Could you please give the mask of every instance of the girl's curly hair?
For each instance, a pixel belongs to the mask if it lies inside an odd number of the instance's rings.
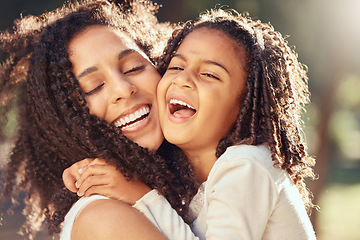
[[[51,234],[59,232],[66,213],[78,197],[66,190],[62,182],[62,171],[80,159],[98,157],[106,159],[113,164],[130,180],[139,179],[165,196],[176,211],[186,220],[189,202],[197,190],[192,169],[187,161],[175,161],[165,160],[156,153],[148,151],[121,135],[121,130],[89,113],[83,91],[71,70],[72,65],[68,58],[67,47],[72,38],[87,27],[93,25],[105,25],[120,29],[125,33],[156,63],[173,29],[171,25],[158,23],[154,14],[157,9],[150,1],[128,1],[122,6],[107,1],[87,0],[82,2],[70,3],[54,11],[46,13],[38,17],[29,16],[16,20],[13,32],[3,32],[0,37],[2,51],[9,56],[0,68],[0,102],[4,120],[5,114],[12,102],[16,102],[18,109],[18,130],[12,151],[7,165],[2,194],[2,201],[18,198],[20,192],[25,191],[25,214],[27,219],[24,227],[26,236],[33,236],[45,220]],[[0,129],[4,129],[3,123]]]
[[[227,11],[220,9],[214,9],[200,15],[199,19],[194,22],[189,21],[175,30],[164,51],[164,55],[159,64],[159,71],[164,73],[172,57],[185,37],[190,33],[200,28],[214,29],[223,32],[238,44],[246,48],[248,60],[247,67],[248,77],[246,81],[246,92],[240,103],[240,108],[235,125],[230,133],[218,143],[216,157],[221,156],[230,145],[243,144],[257,145],[266,143],[271,151],[274,165],[287,171],[294,183],[298,188],[305,204],[310,210],[313,206],[311,193],[306,187],[305,178],[314,178],[313,167],[315,163],[314,159],[308,156],[303,138],[301,115],[305,105],[309,103],[310,95],[308,87],[307,67],[298,62],[297,55],[289,46],[280,33],[274,30],[271,25],[252,20],[247,14],[241,15],[234,11]]]

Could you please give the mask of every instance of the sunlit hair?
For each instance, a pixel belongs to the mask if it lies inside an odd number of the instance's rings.
[[[247,54],[247,63],[246,70],[248,74],[246,82],[246,92],[240,102],[240,108],[235,125],[230,133],[218,143],[216,157],[221,156],[230,145],[243,144],[257,145],[266,143],[271,151],[274,166],[286,170],[298,188],[307,207],[312,208],[312,194],[306,187],[304,179],[308,177],[313,178],[314,174],[312,168],[315,163],[314,159],[308,156],[303,138],[301,115],[305,105],[309,102],[310,94],[308,88],[308,80],[306,67],[298,62],[297,55],[289,46],[280,33],[275,31],[271,25],[252,20],[247,14],[241,15],[233,11],[227,11],[220,9],[215,9],[202,14],[196,22],[188,22],[174,32],[164,52],[164,56],[159,65],[160,72],[165,72],[170,61],[181,43],[188,34],[201,28],[205,28],[220,31],[232,39],[234,43],[245,47]]]
[[[13,102],[17,102],[18,114],[18,128],[10,158],[6,170],[2,192],[2,201],[9,199],[18,199],[20,192],[25,191],[25,214],[27,218],[23,232],[31,238],[39,229],[45,219],[51,234],[59,232],[66,213],[78,197],[65,189],[61,179],[63,170],[79,160],[91,157],[104,158],[115,165],[128,179],[140,179],[151,187],[156,189],[167,198],[175,210],[186,220],[189,202],[197,190],[191,167],[187,161],[166,161],[155,153],[142,148],[122,135],[119,129],[89,113],[83,91],[71,70],[72,65],[68,56],[67,48],[72,38],[91,25],[105,25],[120,29],[132,39],[155,63],[166,44],[166,40],[171,36],[172,28],[169,24],[159,24],[154,14],[158,8],[146,1],[128,1],[124,8],[105,1],[89,0],[79,3],[72,3],[38,17],[29,16],[16,20],[13,31],[3,32],[0,37],[2,50],[8,57],[0,69],[0,102],[3,113],[1,122],[4,122],[5,114]],[[0,130],[4,130],[3,123]]]

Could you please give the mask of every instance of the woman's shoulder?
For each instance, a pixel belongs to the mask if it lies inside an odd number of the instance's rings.
[[[88,204],[78,215],[74,223],[71,235],[71,240],[84,239],[109,239],[107,240],[116,239],[142,239],[146,236],[146,232],[153,232],[156,237],[155,239],[161,239],[161,234],[155,226],[138,211],[128,204],[117,200],[109,199],[99,199]],[[140,227],[142,231],[138,231]],[[154,231],[158,231],[155,234]]]
[[[122,213],[126,214],[126,211],[131,211],[135,210],[128,204],[117,200],[109,199],[104,199],[98,199],[86,205],[83,210],[79,213],[75,221],[75,224],[82,222],[90,224],[94,223],[93,219],[97,219],[96,224],[99,224],[99,220],[103,220],[106,221],[111,220],[111,218],[117,217],[121,216]],[[116,211],[120,210],[120,212]]]
[[[107,199],[106,197],[99,195],[92,195],[94,196],[87,197],[83,197],[77,200],[73,205],[67,214],[66,214],[62,229],[61,236],[60,240],[67,240],[71,239],[71,234],[73,227],[75,221],[80,213],[90,204],[95,201],[102,199]]]
[[[97,199],[99,200],[93,201],[86,206],[84,208],[78,215],[73,225],[72,234],[72,240],[81,239],[100,239],[104,236],[111,235],[111,233],[116,232],[115,229],[119,229],[122,225],[122,221],[128,219],[134,210],[131,206],[127,204],[120,201],[109,199]]]

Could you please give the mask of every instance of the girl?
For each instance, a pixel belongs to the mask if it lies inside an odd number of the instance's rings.
[[[149,58],[156,61],[163,43],[171,29],[168,25],[158,23],[154,15],[155,8],[151,3],[135,2],[126,8],[103,1],[90,0],[79,3],[73,3],[38,17],[28,16],[17,21],[13,32],[4,32],[1,36],[2,49],[9,57],[1,67],[0,86],[1,103],[5,110],[16,100],[19,113],[18,128],[14,146],[7,166],[4,186],[2,190],[2,200],[17,198],[20,191],[25,191],[25,213],[27,220],[25,226],[25,234],[32,238],[45,219],[51,234],[58,233],[65,216],[78,197],[64,189],[61,178],[63,170],[78,160],[89,157],[100,156],[107,159],[129,180],[139,179],[146,184],[132,182],[141,189],[143,195],[153,188],[164,194],[175,209],[186,218],[189,201],[197,190],[187,161],[178,161],[168,162],[159,157],[154,151],[162,144],[163,138],[159,125],[155,91],[160,77]],[[158,230],[145,218],[131,207],[115,200],[99,200],[92,202],[84,213],[92,218],[83,218],[98,223],[91,238],[119,239],[122,235],[144,238],[147,231],[155,234],[154,240],[164,238]],[[74,239],[84,238],[92,239],[81,233],[82,218],[77,220],[79,232],[75,232]],[[131,224],[138,221],[145,223],[144,231],[139,231]],[[118,228],[112,228],[112,233],[106,229],[113,220],[120,221]],[[114,209],[118,210],[123,215],[111,215]],[[149,149],[141,148],[132,140]]]
[[[193,166],[197,177],[203,184],[192,203],[193,209],[197,209],[196,218],[190,227],[195,234],[187,239],[259,239],[316,239],[315,235],[304,206],[312,208],[310,192],[306,189],[304,178],[313,176],[314,159],[308,157],[302,135],[300,115],[305,105],[309,100],[306,71],[280,34],[269,25],[254,21],[247,17],[220,10],[214,10],[201,16],[197,22],[188,24],[173,34],[160,67],[166,71],[158,87],[158,100],[161,126],[166,139],[180,148]],[[164,214],[167,204],[165,199],[152,190],[133,205],[159,226],[169,239],[181,239],[167,230],[175,228],[169,220],[171,213]],[[92,194],[86,179],[95,170],[95,166],[87,169],[78,182],[80,193]],[[177,223],[184,232],[189,232],[189,225]],[[127,193],[116,193],[122,197]]]

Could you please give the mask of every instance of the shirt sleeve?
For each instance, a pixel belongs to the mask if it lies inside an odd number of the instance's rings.
[[[206,240],[216,240],[225,239],[229,240],[238,239],[246,240],[255,239],[261,239],[266,227],[269,218],[277,200],[277,189],[269,173],[260,165],[256,162],[250,159],[236,159],[236,161],[224,159],[220,162],[216,163],[210,173],[205,191],[205,204],[208,208],[205,215],[207,227],[206,236]]]
[[[170,240],[198,240],[199,238],[195,236],[191,230],[190,226],[186,224],[183,220],[171,206],[166,199],[155,190],[152,190],[135,203],[133,206],[135,208],[144,214],[153,224],[159,228],[166,237]]]

